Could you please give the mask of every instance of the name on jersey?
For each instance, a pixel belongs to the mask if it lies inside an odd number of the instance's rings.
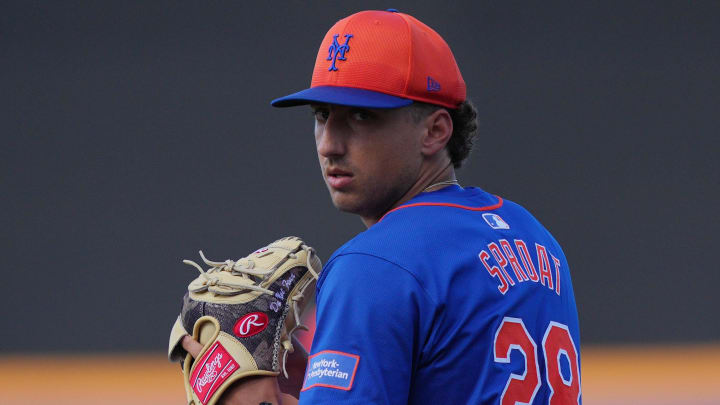
[[[534,243],[535,256],[536,260],[532,259],[529,248],[526,242],[520,239],[515,239],[512,243],[504,239],[500,239],[496,242],[492,242],[487,245],[487,249],[483,249],[478,255],[482,264],[489,274],[498,281],[498,290],[504,295],[511,287],[528,281],[542,285],[560,295],[561,282],[560,277],[560,260],[550,253],[546,247],[538,243]]]

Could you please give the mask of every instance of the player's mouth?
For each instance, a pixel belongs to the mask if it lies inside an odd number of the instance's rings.
[[[326,177],[328,185],[334,189],[340,190],[347,187],[352,181],[353,175],[351,172],[342,170],[340,169],[334,168],[326,170]]]

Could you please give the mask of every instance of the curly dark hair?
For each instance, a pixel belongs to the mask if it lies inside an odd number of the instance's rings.
[[[420,102],[414,102],[410,106],[412,116],[415,121],[418,122],[439,109],[443,108],[448,111],[451,117],[453,125],[453,132],[446,146],[448,152],[452,163],[455,168],[459,168],[465,159],[469,156],[477,131],[478,126],[477,121],[477,110],[471,101],[467,99],[456,109],[451,109],[436,105]]]

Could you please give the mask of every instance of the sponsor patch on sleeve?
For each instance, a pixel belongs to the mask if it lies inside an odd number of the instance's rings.
[[[348,391],[352,386],[360,357],[357,355],[336,351],[327,350],[316,353],[308,358],[308,364],[304,381],[303,386],[301,391],[305,391],[313,387],[325,387]]]

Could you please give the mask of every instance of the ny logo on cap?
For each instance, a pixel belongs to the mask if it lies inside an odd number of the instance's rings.
[[[346,39],[344,44],[340,45],[337,40],[339,34],[335,34],[333,38],[333,42],[329,48],[329,55],[327,59],[328,61],[332,60],[332,64],[328,70],[331,71],[336,71],[339,69],[335,66],[336,60],[346,61],[345,53],[349,51],[349,40],[354,36],[351,34],[345,34],[344,36]]]

